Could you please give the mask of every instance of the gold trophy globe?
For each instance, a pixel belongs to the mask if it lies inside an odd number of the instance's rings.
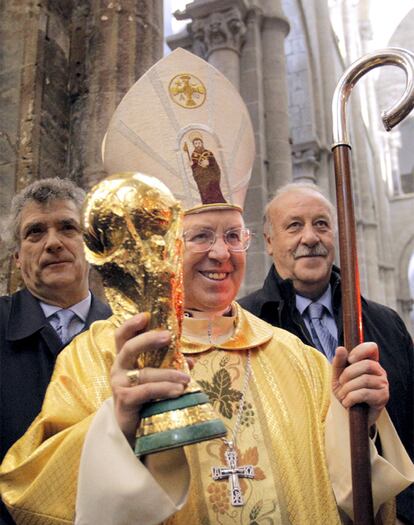
[[[170,345],[157,351],[143,352],[137,360],[137,368],[152,367],[173,368],[188,372],[188,366],[180,350],[180,341],[183,312],[182,255],[183,248],[182,233],[183,212],[180,205],[165,184],[154,177],[140,173],[126,172],[110,176],[93,187],[87,196],[82,214],[86,257],[89,263],[96,268],[102,277],[106,298],[111,306],[117,326],[139,312],[150,312],[150,329],[168,329],[173,334]],[[202,441],[224,436],[226,432],[223,422],[218,418],[209,402],[208,396],[202,392],[196,383],[190,382],[184,395],[174,399],[158,400],[145,405],[141,411],[135,449],[136,456],[140,456]]]

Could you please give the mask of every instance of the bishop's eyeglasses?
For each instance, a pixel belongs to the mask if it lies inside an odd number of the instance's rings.
[[[216,241],[218,236],[215,231],[207,228],[191,228],[183,233],[186,249],[196,253],[201,252],[206,252],[210,250]],[[250,244],[251,236],[250,230],[246,228],[234,228],[226,231],[221,235],[230,252],[243,252],[247,250]]]

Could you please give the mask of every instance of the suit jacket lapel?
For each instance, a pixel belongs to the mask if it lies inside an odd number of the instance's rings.
[[[32,336],[36,333],[39,333],[46,345],[52,353],[57,354],[62,347],[62,344],[59,337],[47,320],[38,301],[26,288],[16,293],[12,298],[12,303],[7,324],[6,339],[10,341],[18,341]]]

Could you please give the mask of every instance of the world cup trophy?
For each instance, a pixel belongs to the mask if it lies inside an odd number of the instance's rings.
[[[182,256],[183,251],[182,230],[183,213],[180,205],[166,186],[156,178],[140,173],[127,172],[110,176],[93,187],[87,196],[82,214],[86,259],[101,274],[106,296],[118,325],[139,312],[150,312],[149,329],[168,329],[172,335],[171,343],[161,350],[144,352],[137,359],[137,368],[152,367],[173,368],[188,372],[188,365],[180,350],[180,341],[183,313]],[[193,380],[188,386],[185,394],[175,399],[158,400],[145,405],[141,411],[135,449],[136,456],[140,456],[226,435],[225,426],[215,413],[206,395]]]

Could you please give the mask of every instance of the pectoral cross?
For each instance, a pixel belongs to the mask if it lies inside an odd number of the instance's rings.
[[[230,483],[231,503],[234,506],[244,506],[244,501],[239,482],[239,477],[254,479],[254,468],[252,465],[242,466],[237,466],[237,454],[232,442],[228,442],[228,449],[224,452],[228,467],[212,467],[212,476],[214,481],[222,480],[228,478]]]

